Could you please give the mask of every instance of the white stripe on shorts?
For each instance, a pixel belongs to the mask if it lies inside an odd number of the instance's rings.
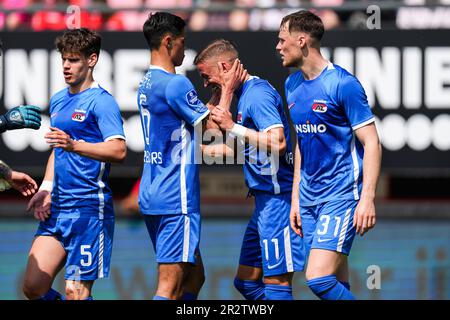
[[[182,141],[181,148],[181,155],[180,176],[180,180],[181,202],[181,206],[182,212],[183,214],[187,214],[187,202],[186,179],[186,171],[185,173],[186,168],[187,152],[186,148],[187,144],[187,131],[185,125],[185,121],[181,120],[181,137]]]
[[[290,226],[286,226],[284,230],[284,244],[285,256],[286,262],[287,272],[293,272],[294,270],[293,265],[291,248],[290,233]]]
[[[346,235],[350,218],[350,215],[352,208],[348,208],[345,214],[344,220],[341,231],[340,233],[336,251],[338,252],[342,252],[342,249]]]
[[[183,247],[183,254],[182,261],[184,262],[188,262],[189,254],[190,234],[190,217],[187,215],[185,215],[184,218],[184,228]]]
[[[104,236],[103,229],[100,233],[99,238],[99,256],[98,269],[99,269],[98,273],[98,277],[100,278],[104,278],[103,262],[104,244]]]

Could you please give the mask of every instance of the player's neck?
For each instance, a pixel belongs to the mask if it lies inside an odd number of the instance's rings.
[[[165,57],[160,54],[157,52],[152,52],[151,55],[151,64],[152,66],[156,66],[162,68],[168,72],[172,73],[176,73],[174,64],[173,63],[169,57]]]
[[[78,84],[69,86],[69,92],[72,94],[76,94],[81,92],[91,87],[94,80],[92,76],[93,75],[89,76],[85,79],[85,80]]]
[[[302,73],[305,80],[312,80],[318,77],[328,65],[329,61],[324,58],[320,53],[315,53],[317,54],[312,54],[308,57],[304,59],[302,64],[299,67]]]

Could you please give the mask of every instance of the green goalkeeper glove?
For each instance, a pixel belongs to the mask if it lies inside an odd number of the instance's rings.
[[[0,115],[0,134],[8,130],[11,130],[24,128],[39,129],[41,124],[41,117],[40,113],[41,109],[39,107],[28,105],[15,107],[7,112],[5,115]]]

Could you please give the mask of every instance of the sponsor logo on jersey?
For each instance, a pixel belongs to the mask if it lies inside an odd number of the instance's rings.
[[[317,102],[312,105],[312,109],[314,112],[321,113],[325,113],[327,111],[327,107],[326,104],[322,103],[317,103]]]
[[[324,124],[311,124],[309,120],[304,124],[295,124],[295,129],[297,133],[325,133],[327,129],[326,125]]]
[[[288,109],[290,109],[296,104],[294,103],[290,103],[292,104],[288,105]]]
[[[86,116],[86,114],[81,112],[74,112],[72,115],[72,119],[73,121],[82,122],[85,120]]]
[[[197,105],[199,102],[198,96],[195,90],[193,89],[186,94],[186,99],[189,105],[193,106],[197,106]]]

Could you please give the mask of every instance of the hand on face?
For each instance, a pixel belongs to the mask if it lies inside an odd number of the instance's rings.
[[[218,62],[219,72],[219,79],[221,80],[220,85],[222,90],[231,93],[235,91],[244,81],[248,75],[247,71],[243,66],[240,60],[236,59],[230,69],[226,70],[223,62]]]

